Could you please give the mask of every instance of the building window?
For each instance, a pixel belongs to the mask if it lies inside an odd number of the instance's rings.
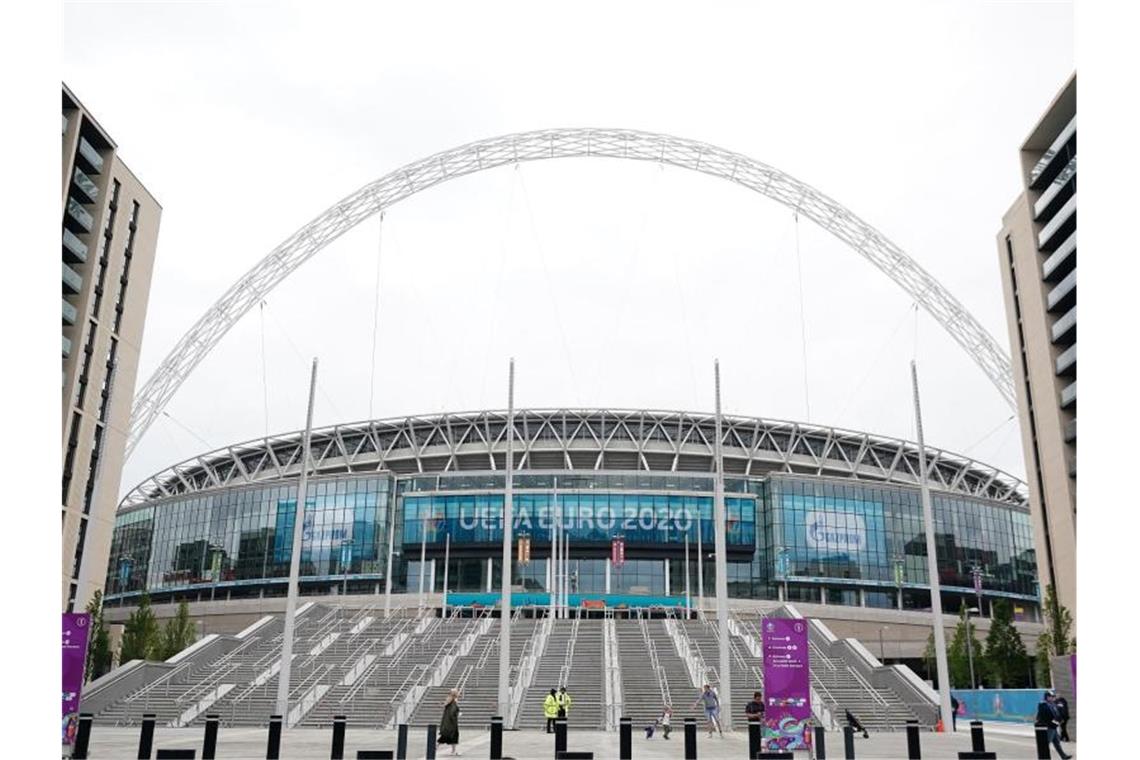
[[[79,525],[71,574],[71,578],[74,580],[78,579],[83,553],[87,523],[87,518],[81,518]]]
[[[78,379],[76,390],[75,405],[81,408],[84,403],[90,368],[91,360],[94,350],[94,344],[96,336],[96,323],[93,321],[88,321],[88,327],[87,338],[84,349],[84,355],[82,369]]]
[[[108,260],[108,253],[110,249],[113,236],[113,226],[117,208],[120,189],[120,184],[118,180],[113,180],[112,197],[108,209],[107,216],[99,246],[99,253],[98,262],[99,266],[96,283],[94,290],[94,300],[91,315],[97,319],[100,311]]]
[[[71,483],[79,430],[82,418],[79,413],[73,412],[70,431],[68,439],[68,444],[64,462],[62,488],[62,503],[66,504]]]
[[[101,446],[104,438],[105,428],[103,424],[96,424],[89,464],[87,481],[85,491],[83,512],[85,516],[90,513],[99,467],[99,461],[101,454]]]
[[[106,422],[107,413],[111,397],[114,375],[117,364],[116,356],[118,339],[111,338],[107,359],[105,365],[105,369],[104,378],[101,391],[101,401],[99,417],[99,422]]]

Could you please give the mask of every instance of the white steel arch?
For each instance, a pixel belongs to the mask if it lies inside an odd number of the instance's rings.
[[[1015,406],[1009,359],[1000,346],[955,297],[888,238],[839,203],[810,186],[760,161],[702,142],[655,133],[618,129],[564,128],[511,134],[474,142],[426,157],[397,169],[349,195],[300,228],[233,284],[178,342],[135,396],[127,445],[127,457],[185,379],[239,319],[296,268],[354,226],[407,197],[453,178],[517,162],[562,158],[593,157],[651,161],[697,171],[739,184],[777,201],[816,223],[881,269],[935,318],[984,371],[1011,407]]]

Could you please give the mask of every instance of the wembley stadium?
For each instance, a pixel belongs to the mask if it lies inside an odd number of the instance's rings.
[[[525,562],[514,562],[513,588],[525,603],[544,604],[551,585],[552,525],[558,521],[566,538],[566,590],[573,607],[698,606],[714,596],[715,417],[711,414],[661,411],[538,409],[515,411],[513,491],[514,532],[529,539]],[[507,442],[506,411],[482,411],[367,421],[313,429],[302,546],[300,591],[303,596],[387,597],[392,606],[440,603],[445,581],[452,604],[493,604],[501,591],[502,527]],[[747,600],[792,602],[864,609],[924,611],[930,608],[917,446],[909,442],[842,429],[748,417],[724,416],[722,446],[726,516],[727,588],[735,607]],[[200,612],[236,600],[281,598],[286,594],[303,435],[297,432],[239,443],[180,462],[146,479],[127,494],[118,508],[106,585],[109,607],[131,608],[145,591],[156,604],[190,600]],[[1024,483],[973,459],[927,447],[927,480],[932,496],[943,607],[949,611],[1002,598],[1012,600],[1019,621],[1039,620],[1033,536]],[[614,539],[623,542],[623,560],[614,565]]]

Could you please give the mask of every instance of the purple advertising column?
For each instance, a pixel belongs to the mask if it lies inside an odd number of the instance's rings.
[[[78,726],[80,696],[83,684],[91,615],[87,613],[63,613],[62,618],[62,709],[63,713],[62,734],[62,744],[69,746],[73,744]]]
[[[762,745],[765,750],[810,750],[812,744],[810,680],[808,638],[808,622],[803,619],[767,618],[762,621],[762,647],[764,674],[764,697],[765,709]]]

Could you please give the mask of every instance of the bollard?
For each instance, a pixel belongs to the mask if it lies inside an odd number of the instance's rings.
[[[282,726],[282,715],[271,715],[268,730],[268,737],[266,755],[266,760],[279,760],[280,756],[280,750]]]
[[[555,727],[555,756],[557,757],[558,753],[567,751],[567,722],[565,717],[556,718]]]
[[[694,718],[684,718],[684,756],[685,760],[697,760],[697,738],[696,723]]]
[[[86,713],[81,713],[79,717],[77,732],[76,737],[71,756],[72,760],[86,760],[88,755],[89,741],[93,718],[92,714]]]
[[[195,760],[196,754],[196,750],[192,749],[158,749],[156,752],[156,760]]]
[[[406,760],[407,755],[408,727],[406,723],[400,723],[398,727],[396,755],[396,760]]]
[[[393,760],[393,752],[390,750],[358,750],[357,755],[356,754],[357,760]]]
[[[594,760],[594,754],[590,751],[562,751],[557,753],[556,760]]]
[[[632,719],[627,716],[620,718],[619,731],[620,731],[619,742],[619,760],[632,760]]]
[[[792,751],[782,750],[784,751],[773,751],[769,752],[763,751],[758,752],[754,757],[760,760],[794,760],[795,757]]]
[[[958,756],[959,760],[996,760],[997,757],[995,752],[989,751],[959,751]]]
[[[490,728],[491,729],[490,750],[490,760],[502,760],[502,743],[503,721],[502,716],[492,716]]]
[[[219,716],[215,714],[207,714],[206,720],[202,754],[202,760],[215,760],[216,754],[216,749],[219,726]]]
[[[921,755],[919,725],[917,720],[908,720],[906,725],[907,745],[907,760],[921,760]]]
[[[814,729],[815,746],[816,756],[817,760],[826,760],[826,732],[823,726],[816,726]]]
[[[845,760],[855,760],[854,739],[854,729],[850,726],[843,726],[844,748],[844,754]]]
[[[985,752],[983,726],[982,721],[970,721],[970,727],[972,747],[972,752]]]
[[[751,721],[748,724],[748,758],[755,759],[762,749],[762,727],[759,722]]]
[[[1048,738],[1048,728],[1041,726],[1035,727],[1036,755],[1037,760],[1050,760],[1050,750]]]
[[[153,739],[155,727],[156,717],[155,713],[144,713],[140,736],[137,758],[140,760],[149,760],[152,753]]]
[[[426,737],[425,760],[435,760],[437,747],[436,734],[437,728],[435,724],[430,724],[427,728]]]
[[[346,725],[346,716],[342,715],[335,715],[333,719],[333,731],[331,751],[330,756],[331,760],[344,760],[345,739]]]

